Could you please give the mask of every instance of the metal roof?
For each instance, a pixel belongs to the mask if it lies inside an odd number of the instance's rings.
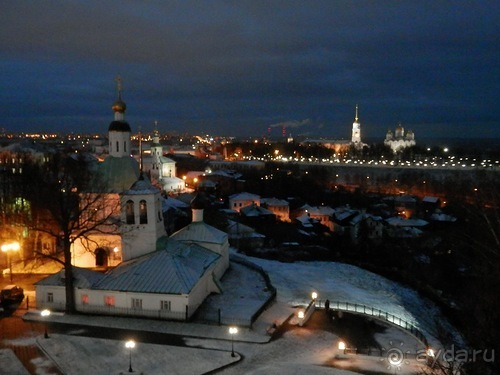
[[[221,256],[196,244],[187,244],[168,239],[164,240],[165,248],[123,263],[104,275],[102,279],[94,285],[92,289],[147,293],[176,294],[188,294],[204,274]]]
[[[89,288],[105,276],[103,273],[73,266],[73,270],[74,288]],[[58,286],[65,286],[65,270],[61,269],[60,271],[41,280],[35,283],[35,285]]]
[[[187,242],[192,241],[208,243],[222,244],[226,242],[228,237],[226,233],[203,222],[192,222],[192,223],[176,232],[169,237],[178,241],[182,241]]]

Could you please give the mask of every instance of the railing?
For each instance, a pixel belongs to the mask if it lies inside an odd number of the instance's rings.
[[[373,307],[360,304],[337,301],[329,301],[329,309],[338,311],[349,312],[366,315],[391,323],[402,328],[410,333],[427,347],[428,347],[428,342],[423,333],[412,324],[394,315]],[[316,303],[316,307],[325,307],[325,301],[318,301]]]

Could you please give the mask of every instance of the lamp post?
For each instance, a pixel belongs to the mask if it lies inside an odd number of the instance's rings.
[[[128,372],[133,372],[132,365],[132,360],[131,358],[132,350],[135,346],[135,341],[133,340],[128,340],[125,344],[125,346],[128,350],[129,348],[129,367]]]
[[[229,332],[231,336],[231,352],[231,356],[234,357],[236,356],[234,352],[234,335],[237,334],[238,330],[238,328],[236,327],[229,327]]]
[[[10,280],[11,284],[13,282],[12,265],[12,261],[10,253],[16,251],[20,250],[20,246],[18,242],[13,242],[11,243],[5,244],[1,246],[1,251],[6,253],[7,254],[9,266]]]
[[[41,311],[41,316],[44,318],[49,317],[51,313],[50,310],[46,309],[45,309]],[[49,338],[47,326],[48,326],[48,323],[46,319],[45,320],[45,325],[44,334],[44,338]]]

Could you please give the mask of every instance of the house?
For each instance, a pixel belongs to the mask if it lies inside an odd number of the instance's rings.
[[[290,222],[290,209],[288,201],[280,199],[274,198],[261,198],[261,206],[269,210],[275,214],[278,220],[286,222]]]
[[[422,229],[429,224],[427,221],[420,219],[405,219],[401,217],[397,216],[398,217],[392,217],[385,220],[388,225],[387,232],[390,237],[397,238],[413,238],[420,237],[423,233]]]
[[[307,215],[311,218],[316,220],[322,225],[326,226],[330,231],[334,231],[334,225],[332,221],[331,222],[331,217],[335,211],[334,209],[328,206],[310,206],[309,204],[305,204],[297,210],[296,210],[295,214],[298,217],[305,215]]]
[[[234,211],[240,212],[241,208],[254,204],[260,206],[261,199],[259,195],[254,194],[245,192],[241,192],[243,193],[239,193],[231,195],[228,200],[229,204],[229,209],[236,210]]]

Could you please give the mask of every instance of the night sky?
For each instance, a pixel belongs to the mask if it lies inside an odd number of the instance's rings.
[[[418,137],[500,137],[499,73],[500,61],[500,7],[498,1],[415,1],[334,1],[237,1],[125,1],[54,1],[0,0],[0,126],[9,131],[105,132],[113,118],[111,106],[117,97],[115,78],[119,75],[123,78],[123,99],[127,104],[126,118],[133,130],[151,131],[156,119],[161,132],[184,132],[231,136],[266,135],[269,127],[277,137],[284,122],[293,136],[350,138],[355,106],[359,104],[362,136],[383,139],[387,130],[401,123]]]

